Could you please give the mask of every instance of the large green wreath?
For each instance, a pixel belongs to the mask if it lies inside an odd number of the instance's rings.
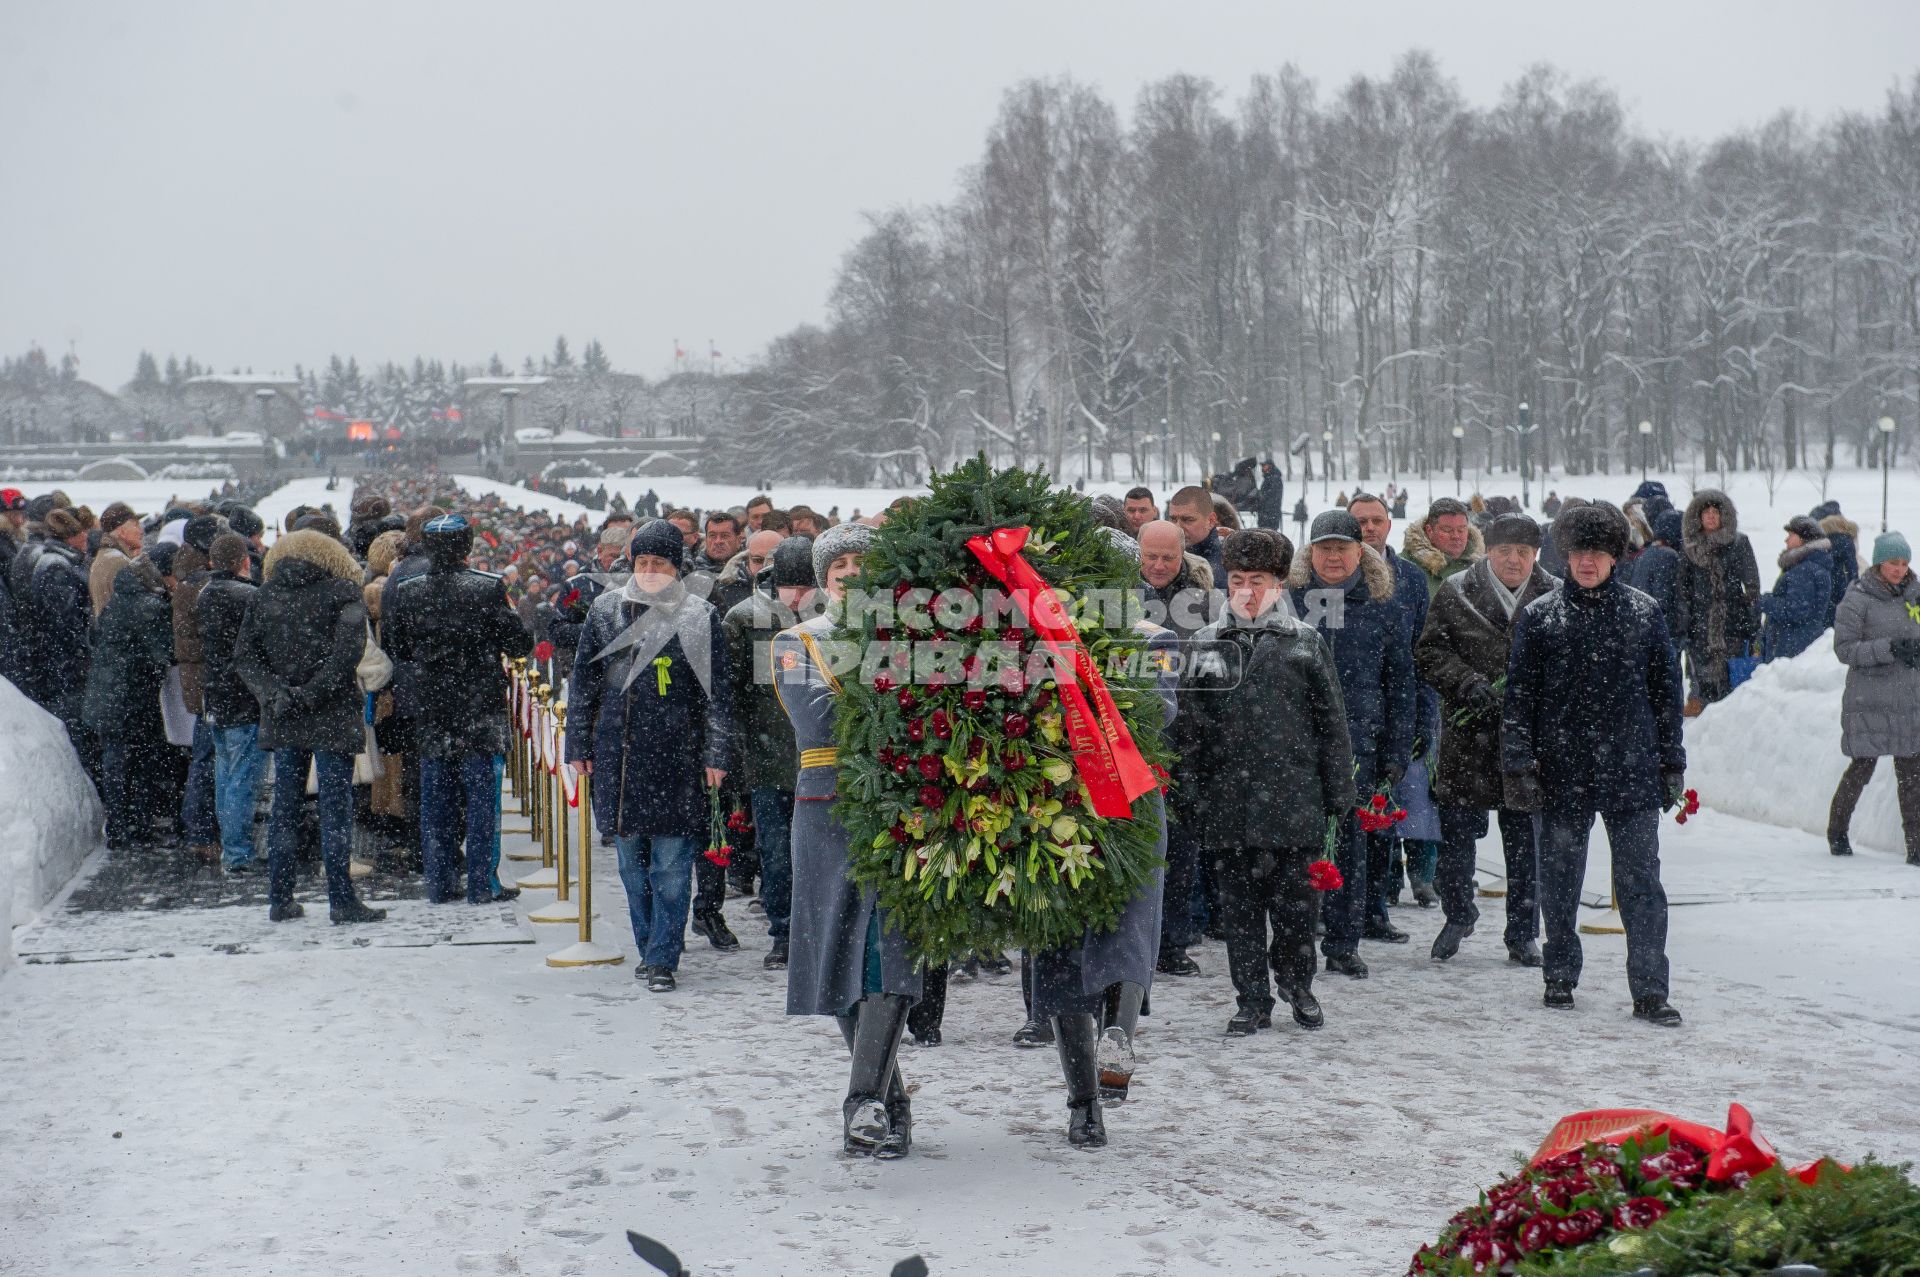
[[[1051,678],[993,677],[986,656],[1003,665],[1014,650],[1022,667],[1037,643],[1023,616],[970,619],[881,615],[856,603],[843,614],[840,635],[868,654],[861,673],[846,675],[835,713],[840,765],[836,813],[849,835],[849,873],[872,888],[915,954],[931,963],[1015,947],[1038,951],[1078,942],[1088,929],[1109,929],[1160,864],[1153,794],[1134,800],[1132,820],[1095,817],[1069,750],[1061,706]],[[1138,584],[1138,567],[1103,536],[1085,499],[1053,485],[1041,471],[996,470],[978,456],[931,481],[931,493],[890,513],[850,588],[888,601],[910,590],[968,592],[977,602],[994,585],[966,544],[970,537],[1009,526],[1032,529],[1025,556],[1061,598],[1142,755],[1164,775],[1163,711],[1141,636],[1110,604]],[[910,651],[965,657],[964,675],[947,683],[914,682],[899,664]]]

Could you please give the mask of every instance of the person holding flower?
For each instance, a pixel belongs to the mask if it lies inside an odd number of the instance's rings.
[[[1321,1028],[1324,1013],[1313,995],[1315,893],[1309,866],[1321,855],[1330,820],[1345,828],[1355,800],[1347,709],[1333,652],[1315,629],[1297,618],[1286,604],[1285,585],[1294,561],[1292,544],[1278,531],[1258,529],[1234,533],[1223,549],[1229,600],[1225,615],[1199,632],[1181,695],[1181,711],[1192,716],[1194,752],[1188,759],[1202,847],[1213,859],[1219,879],[1230,970],[1238,1006],[1226,1029],[1230,1035],[1248,1036],[1269,1025],[1274,999],[1268,977],[1268,963],[1298,1025]],[[1270,951],[1266,934],[1269,916],[1276,930]]]
[[[1596,817],[1604,820],[1611,850],[1612,884],[1626,933],[1627,971],[1635,1017],[1670,1028],[1682,1020],[1668,1001],[1667,900],[1659,875],[1659,813],[1682,802],[1685,793],[1681,671],[1659,609],[1650,597],[1621,583],[1613,569],[1628,551],[1629,529],[1624,515],[1612,505],[1596,503],[1561,514],[1552,531],[1570,573],[1563,586],[1520,609],[1509,656],[1501,732],[1504,793],[1513,808],[1539,812],[1539,896],[1547,940],[1543,953],[1546,1007],[1570,1010],[1583,963],[1577,918],[1591,832]]]

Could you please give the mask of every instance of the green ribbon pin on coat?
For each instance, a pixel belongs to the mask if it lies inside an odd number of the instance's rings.
[[[652,663],[656,669],[657,689],[658,695],[664,697],[671,683],[670,670],[671,658],[667,656],[660,656],[653,659]]]

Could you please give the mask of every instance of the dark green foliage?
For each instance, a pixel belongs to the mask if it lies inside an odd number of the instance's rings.
[[[934,963],[978,950],[1047,949],[1078,941],[1089,928],[1108,929],[1158,865],[1151,794],[1134,802],[1134,819],[1108,821],[1091,815],[1066,742],[1057,693],[1047,677],[1008,687],[980,671],[949,685],[930,686],[868,660],[862,674],[844,676],[836,723],[841,762],[837,814],[849,832],[851,874],[874,888],[917,954]],[[978,457],[931,481],[931,494],[891,514],[852,589],[888,599],[900,588],[979,593],[993,584],[965,544],[970,537],[1001,527],[1031,528],[1027,558],[1064,600],[1141,753],[1152,763],[1165,766],[1161,704],[1145,671],[1143,638],[1109,608],[1081,609],[1090,589],[1130,598],[1138,568],[1101,535],[1084,499],[1052,485],[1043,473],[994,469]],[[893,626],[856,606],[845,623],[864,653],[905,652],[905,643],[952,643],[955,655],[1029,654],[1037,645],[1022,616],[971,629],[901,616]],[[940,714],[951,735],[942,737],[932,725]]]

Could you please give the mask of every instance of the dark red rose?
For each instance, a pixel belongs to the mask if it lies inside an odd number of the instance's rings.
[[[900,845],[908,841],[909,836],[903,825],[895,824],[888,831],[893,841]]]
[[[907,725],[907,729],[909,740],[915,743],[923,742],[925,738],[925,726],[923,721],[919,719],[911,719]]]
[[[912,757],[905,753],[897,753],[889,764],[896,773],[904,776],[912,767]]]
[[[929,784],[921,787],[918,796],[920,804],[925,807],[932,809],[940,807],[945,799],[945,791],[937,785]]]
[[[1016,738],[1024,737],[1030,729],[1030,722],[1026,716],[1017,712],[1010,712],[1003,717],[1002,728],[1006,735]]]
[[[1588,1176],[1580,1171],[1547,1182],[1540,1190],[1540,1196],[1562,1210],[1569,1208],[1576,1197],[1592,1191],[1593,1185]]]
[[[963,833],[967,831],[967,818],[963,810],[956,809],[951,818],[950,825],[955,831]]]
[[[1585,1153],[1578,1149],[1560,1154],[1541,1163],[1533,1168],[1534,1173],[1550,1178],[1568,1171],[1579,1169],[1585,1162]]]
[[[876,639],[881,642],[890,642],[893,636],[891,629],[886,627],[878,627],[875,632]]]
[[[976,779],[968,784],[967,788],[969,792],[977,793],[986,791],[992,784],[990,778],[982,776]]]
[[[942,763],[940,757],[934,754],[922,754],[917,761],[917,767],[924,780],[931,782],[939,780],[942,772]]]
[[[1666,1179],[1679,1188],[1696,1187],[1705,1168],[1700,1159],[1683,1147],[1674,1146],[1664,1152],[1642,1159],[1640,1174],[1648,1181]]]
[[[1516,1232],[1515,1239],[1522,1253],[1531,1253],[1554,1244],[1554,1221],[1549,1217],[1542,1215],[1534,1215],[1524,1221]]]
[[[917,698],[912,690],[903,688],[898,693],[897,701],[900,709],[904,712],[910,712],[916,707],[918,702]]]
[[[1025,628],[1017,626],[1010,626],[1004,632],[1003,637],[1005,641],[1017,644],[1025,641],[1029,635]]]
[[[1008,695],[1020,695],[1026,690],[1027,681],[1023,672],[1016,668],[1005,668],[999,674],[999,685],[1001,690]]]
[[[1022,769],[1026,766],[1027,760],[1021,753],[1010,749],[1003,754],[1001,759],[1003,767],[1009,771],[1017,771]]]
[[[1644,1196],[1631,1199],[1615,1208],[1612,1219],[1616,1227],[1623,1230],[1647,1228],[1669,1213],[1670,1209],[1665,1201],[1655,1197]]]
[[[946,710],[934,710],[930,717],[930,725],[935,735],[942,739],[950,738],[952,734],[952,723]]]
[[[977,655],[968,655],[962,662],[962,671],[967,681],[971,682],[978,677],[981,662]]]
[[[972,689],[964,692],[962,698],[965,708],[971,711],[979,711],[984,710],[987,704],[987,693],[980,689]]]
[[[980,616],[976,615],[965,622],[961,627],[960,632],[964,635],[976,635],[981,633],[984,627],[984,619]]]
[[[973,737],[969,744],[968,753],[970,758],[978,759],[986,753],[986,742],[979,737]]]
[[[1563,1246],[1577,1245],[1590,1241],[1599,1234],[1605,1225],[1605,1219],[1597,1209],[1586,1208],[1569,1213],[1553,1222],[1553,1237],[1556,1244]]]
[[[872,685],[875,691],[880,694],[884,694],[894,689],[896,685],[895,680],[887,674],[882,673],[875,676]]]
[[[1064,807],[1076,807],[1081,805],[1081,796],[1078,787],[1069,787],[1064,789],[1060,796],[1060,800]]]
[[[896,602],[902,599],[911,591],[912,587],[909,583],[904,582],[896,584],[893,590],[893,597]]]

